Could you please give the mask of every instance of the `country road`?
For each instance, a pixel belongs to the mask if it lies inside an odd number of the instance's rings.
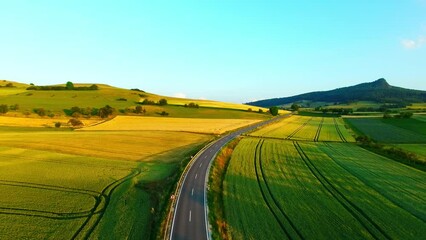
[[[223,137],[219,139],[206,149],[194,160],[192,165],[188,171],[181,188],[177,201],[176,209],[174,213],[171,230],[170,239],[175,240],[198,240],[209,239],[207,227],[206,204],[206,177],[209,166],[210,163],[223,146],[233,139],[242,134],[256,128],[270,123],[288,115],[285,115],[280,117],[271,119],[239,130]]]

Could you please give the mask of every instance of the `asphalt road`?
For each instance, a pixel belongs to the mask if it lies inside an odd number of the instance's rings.
[[[216,142],[206,149],[195,159],[184,180],[177,200],[177,204],[172,224],[170,239],[175,240],[198,240],[209,239],[207,228],[206,209],[206,177],[209,165],[218,151],[231,140],[240,135],[253,129],[277,120],[282,117],[279,117],[244,128],[220,138]]]

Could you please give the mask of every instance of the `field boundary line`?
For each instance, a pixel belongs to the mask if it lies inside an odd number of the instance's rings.
[[[353,203],[332,184],[318,169],[312,162],[298,143],[295,141],[293,143],[300,156],[313,175],[314,175],[325,189],[355,218],[356,218],[363,227],[376,239],[391,239],[391,237],[384,231],[361,209]],[[375,234],[380,234],[383,236],[378,236]],[[372,227],[368,225],[372,225]]]

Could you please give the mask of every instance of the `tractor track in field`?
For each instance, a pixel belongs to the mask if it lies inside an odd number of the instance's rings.
[[[337,132],[339,136],[342,141],[342,142],[347,143],[347,141],[340,129],[336,120],[336,118],[333,118],[334,124]]]
[[[318,142],[320,135],[321,131],[324,121],[324,117],[322,118],[317,130],[314,138],[314,142]]]
[[[294,224],[278,203],[271,190],[265,177],[264,171],[262,165],[261,155],[261,151],[264,141],[265,140],[259,140],[258,144],[257,144],[255,152],[254,165],[256,174],[256,178],[263,198],[266,204],[273,215],[288,238],[289,239],[304,239]],[[277,208],[282,216],[281,219],[276,212],[273,208]],[[266,194],[270,194],[269,195],[273,202],[268,201]],[[262,179],[266,187],[266,192],[263,187],[261,183]],[[290,225],[292,229],[287,229],[284,225]],[[285,220],[281,220],[283,216]],[[292,237],[296,235],[296,238]],[[260,170],[260,174],[259,172],[258,168]]]
[[[332,184],[318,169],[312,162],[300,146],[296,141],[293,141],[294,146],[307,167],[315,177],[328,192],[363,226],[370,234],[373,238],[378,239],[391,239],[391,237],[382,229],[361,209],[353,203]]]
[[[101,220],[104,214],[106,209],[108,206],[112,195],[115,189],[128,180],[139,175],[141,172],[141,170],[135,168],[130,174],[111,183],[107,186],[101,191],[101,195],[103,195],[105,199],[104,204],[100,205],[101,201],[96,202],[95,206],[93,207],[84,223],[80,227],[74,234],[71,239],[89,239],[94,230]],[[88,224],[95,215],[98,215],[93,224]],[[101,205],[99,211],[97,208]]]
[[[263,133],[260,137],[262,137],[269,134],[270,133],[271,133],[282,127],[283,126],[277,126],[279,127],[275,127],[275,128]],[[286,123],[287,125],[291,124],[295,122],[297,122],[297,119],[298,121],[300,117],[293,116],[293,118],[291,118],[291,120]],[[248,134],[246,135],[248,136],[252,136],[254,135]],[[273,125],[273,123],[269,123],[271,124],[267,124],[269,125]],[[285,118],[291,117],[291,116],[292,115],[288,116]],[[279,138],[282,139],[284,138]]]
[[[100,192],[89,190],[74,188],[42,184],[31,183],[25,182],[4,180],[0,180],[0,185],[7,186],[28,188],[41,190],[63,192],[88,195],[94,199],[94,203],[93,207],[87,210],[78,212],[66,213],[29,209],[24,208],[2,207],[0,205],[0,215],[14,215],[32,217],[38,217],[56,220],[66,220],[86,218],[84,222],[74,234],[71,239],[89,239],[94,230],[101,220],[110,201],[112,195],[115,189],[128,180],[140,174],[141,173],[141,169],[134,168],[131,173],[121,178],[114,181],[108,185]],[[92,220],[95,216],[96,220]],[[89,224],[90,220],[93,222]]]
[[[89,209],[85,211],[75,212],[63,212],[45,211],[32,209],[9,207],[0,207],[0,214],[7,215],[16,215],[34,217],[38,217],[50,219],[61,220],[75,219],[87,217],[91,210]],[[7,186],[27,188],[43,190],[51,191],[72,193],[79,194],[87,195],[93,198],[95,202],[100,201],[104,198],[99,192],[88,190],[58,186],[44,184],[40,184],[17,181],[0,180],[0,186]]]
[[[346,167],[342,164],[337,161],[336,161],[335,157],[331,156],[329,153],[325,152],[326,155],[331,159],[339,166],[358,179],[363,183],[371,188],[377,193],[397,206],[411,214],[414,217],[424,222],[426,222],[424,218],[424,216],[419,216],[416,214],[410,211],[400,204],[392,199],[386,196],[379,191],[374,186],[370,184],[362,178],[359,177],[351,171],[351,169]],[[422,201],[426,201],[424,198],[420,197],[419,196],[396,185],[391,183],[387,183],[387,184],[400,191],[418,200]],[[369,173],[377,177],[377,179],[381,177],[377,174],[367,169],[366,169]],[[335,148],[334,147],[327,143],[324,144],[331,149]],[[362,167],[362,165],[358,163],[355,162],[355,164]],[[339,155],[341,155],[340,152]]]
[[[309,119],[304,123],[300,126],[298,128],[285,138],[287,140],[291,139],[295,135],[309,123],[313,118],[312,116],[310,119]]]

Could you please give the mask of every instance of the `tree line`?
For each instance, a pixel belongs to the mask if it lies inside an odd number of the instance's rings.
[[[96,84],[92,84],[92,85],[87,87],[83,86],[79,87],[75,87],[73,83],[71,82],[67,82],[65,86],[40,86],[32,85],[26,89],[29,90],[50,90],[59,91],[70,90],[77,91],[94,90],[98,90],[99,88]]]

